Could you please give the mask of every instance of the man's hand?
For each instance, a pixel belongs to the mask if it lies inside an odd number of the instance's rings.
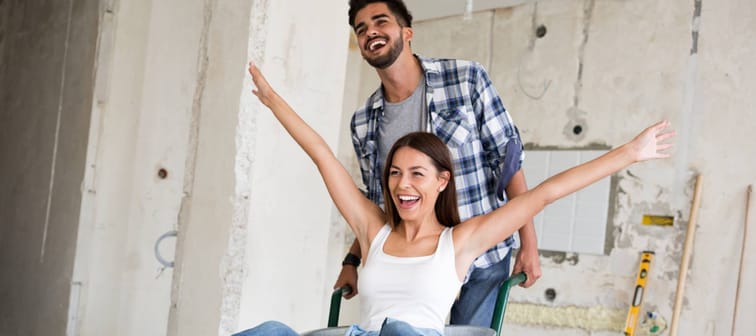
[[[520,284],[521,287],[527,288],[533,285],[542,275],[538,250],[533,245],[535,244],[525,244],[523,243],[515,258],[515,262],[512,274],[523,272],[528,276],[526,282]]]
[[[334,289],[337,289],[347,285],[351,286],[352,291],[343,297],[346,299],[350,299],[358,294],[357,280],[358,278],[357,268],[352,265],[343,265],[340,273],[334,286]]]

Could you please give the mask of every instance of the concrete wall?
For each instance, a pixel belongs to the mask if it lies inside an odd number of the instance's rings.
[[[172,268],[162,269],[153,252],[157,238],[169,231],[179,229],[180,212],[189,193],[186,180],[194,162],[188,159],[193,150],[192,130],[195,120],[195,98],[198,84],[201,42],[205,1],[107,1],[103,2],[100,13],[102,25],[98,42],[97,55],[96,100],[91,106],[92,118],[84,186],[87,192],[81,207],[81,219],[73,287],[71,321],[68,331],[69,335],[167,335],[173,276]],[[175,239],[167,238],[159,248],[161,255],[169,261],[174,260]]]
[[[581,0],[577,1],[544,1],[475,13],[470,21],[459,16],[416,22],[413,50],[427,56],[474,59],[485,65],[529,147],[578,148],[596,145],[618,146],[650,123],[669,118],[678,133],[674,159],[634,166],[617,174],[612,196],[606,254],[542,253],[543,278],[531,289],[516,289],[510,299],[508,331],[523,335],[613,335],[623,329],[642,249],[656,251],[642,311],[654,311],[670,323],[683,242],[689,218],[694,176],[700,172],[704,177],[704,191],[680,324],[679,334],[712,335],[730,334],[743,228],[746,185],[756,183],[749,143],[753,143],[756,99],[749,93],[755,88],[756,60],[745,55],[754,53],[754,42],[741,32],[754,31],[754,3],[746,1],[722,2],[690,1],[682,2]],[[753,290],[745,285],[741,288],[737,334],[744,335],[756,328],[754,320],[745,318],[754,312]],[[350,72],[348,82],[359,81],[358,98],[360,103],[378,86],[373,70],[363,62],[361,69]],[[755,233],[750,229],[742,277],[744,284],[756,281],[756,262],[752,256]],[[643,214],[662,214],[676,217],[674,227],[641,226]],[[554,289],[557,297],[551,302],[544,297],[546,289]],[[543,24],[547,33],[540,39],[534,33]],[[584,129],[579,135],[571,132],[577,124]],[[344,114],[351,114],[355,106],[345,108]],[[352,148],[342,148],[344,157]]]
[[[224,335],[267,319],[287,321],[297,328],[308,329],[324,326],[329,294],[342,251],[340,244],[330,244],[332,227],[341,225],[314,167],[250,92],[251,84],[246,73],[246,60],[257,59],[281,93],[336,147],[346,66],[347,26],[343,23],[347,5],[340,0],[304,5],[296,1],[107,1],[95,3],[67,2],[54,7],[47,3],[0,2],[0,56],[2,92],[2,196],[2,277],[3,306],[0,334],[139,335]],[[175,268],[162,268],[153,253],[157,238],[173,229],[179,232],[157,248],[166,260],[175,260]],[[313,14],[327,18],[315,38],[309,22]],[[48,196],[53,201],[46,216]]]
[[[81,198],[81,188],[93,91],[94,45],[98,31],[97,1],[4,1],[0,2],[0,270],[0,335],[30,335],[61,334],[66,328],[69,298]]]
[[[126,1],[0,2],[0,270],[0,334],[61,334],[68,325],[67,334],[164,335],[225,335],[269,319],[283,320],[301,331],[325,325],[329,292],[350,236],[334,209],[314,166],[254,96],[245,69],[247,59],[256,59],[279,92],[333,146],[341,160],[359,177],[347,131],[350,114],[377,86],[377,78],[355,48],[349,48],[345,1]],[[753,142],[756,62],[752,60],[755,5],[745,0],[723,3],[577,0],[540,2],[475,13],[470,21],[458,16],[416,23],[413,48],[424,55],[473,59],[485,64],[529,146],[581,148],[595,143],[616,147],[654,119],[669,118],[679,131],[674,160],[638,165],[615,176],[607,255],[543,253],[544,277],[530,290],[514,290],[506,328],[523,335],[615,335],[623,325],[641,249],[657,251],[643,309],[657,312],[669,322],[695,172],[704,174],[704,194],[680,331],[684,335],[729,334],[741,242],[745,185],[756,182],[748,147]],[[742,286],[737,334],[756,329],[755,321],[747,319],[756,309],[752,287]],[[166,259],[176,259],[176,269],[160,271],[152,250],[159,235],[177,228],[179,237],[160,247]],[[743,284],[756,282],[753,229],[748,236]],[[640,216],[649,213],[675,215],[675,227],[639,226]],[[356,322],[356,299],[346,305],[341,323]],[[557,292],[554,302],[544,299],[547,288]],[[533,33],[542,24],[547,34],[537,39]],[[570,132],[576,124],[584,128],[580,135]]]
[[[343,251],[338,244],[335,250],[328,246],[336,223],[332,216],[332,203],[314,165],[272,116],[250,92],[251,82],[245,77],[237,141],[237,197],[247,198],[248,210],[238,212],[233,224],[241,227],[232,237],[246,237],[244,244],[245,255],[236,257],[244,273],[240,296],[239,329],[250,327],[264,320],[275,319],[290,323],[297,331],[323,327],[327,319],[327,301]],[[314,127],[335,150],[339,134],[344,130],[340,126],[348,36],[346,20],[346,2],[338,0],[309,2],[287,1],[254,1],[250,30],[249,57],[259,63],[271,83],[301,116]]]
[[[187,170],[185,178],[185,195],[179,219],[179,236],[168,335],[196,335],[227,334],[236,328],[242,277],[237,258],[243,258],[245,252],[238,242],[244,242],[243,229],[235,220],[237,213],[248,209],[248,194],[243,196],[237,193],[236,166],[238,132],[243,128],[239,123],[242,92],[249,88],[243,88],[249,36],[250,17],[253,13],[251,1],[204,1],[203,15],[195,24],[201,27],[198,55],[198,75],[192,110],[191,145],[194,149],[187,159]]]

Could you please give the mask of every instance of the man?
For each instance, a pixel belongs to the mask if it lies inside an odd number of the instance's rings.
[[[412,17],[401,0],[350,0],[349,21],[356,35],[362,56],[376,70],[382,85],[353,116],[351,124],[352,139],[359,162],[368,197],[379,205],[383,205],[380,178],[386,155],[395,141],[406,133],[422,130],[434,133],[446,143],[454,156],[459,212],[462,220],[488,212],[527,190],[524,174],[520,168],[522,147],[518,132],[485,71],[479,64],[470,61],[429,59],[412,54],[410,44],[413,34],[411,23]],[[514,239],[511,237],[476,259],[451,313],[451,324],[490,326],[499,285],[509,276],[509,262]],[[519,233],[522,245],[515,262],[514,272],[525,272],[529,278],[523,287],[531,286],[541,275],[534,227],[531,220]],[[355,241],[343,263],[343,267],[335,286],[351,285],[354,290],[346,298],[351,298],[358,293],[356,268],[360,262],[360,247]]]

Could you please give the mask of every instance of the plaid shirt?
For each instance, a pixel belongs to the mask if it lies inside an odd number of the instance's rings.
[[[519,134],[483,67],[476,62],[448,59],[432,59],[416,55],[421,63],[426,78],[426,99],[429,116],[429,130],[446,143],[451,152],[454,162],[459,211],[462,220],[490,212],[505,203],[507,199],[503,190],[512,174],[519,170],[523,157]],[[351,123],[352,140],[359,163],[368,198],[379,205],[383,205],[382,192],[377,159],[378,152],[377,139],[379,120],[383,113],[384,100],[381,86],[367,100],[366,105],[354,113]],[[476,268],[485,268],[502,260],[517,242],[510,236],[476,259],[473,264]],[[507,152],[514,153],[505,160]],[[501,184],[497,198],[497,184]]]

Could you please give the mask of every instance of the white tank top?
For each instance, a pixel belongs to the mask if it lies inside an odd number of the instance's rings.
[[[392,229],[387,223],[378,233],[369,247],[368,256],[358,279],[358,286],[361,299],[361,327],[367,330],[379,330],[384,319],[388,317],[406,322],[415,327],[435,329],[443,333],[444,323],[452,305],[462,284],[457,277],[455,262],[455,253],[452,236],[452,228],[445,228],[440,236],[436,250],[433,255],[417,257],[398,257],[389,255],[383,252],[383,246]]]

